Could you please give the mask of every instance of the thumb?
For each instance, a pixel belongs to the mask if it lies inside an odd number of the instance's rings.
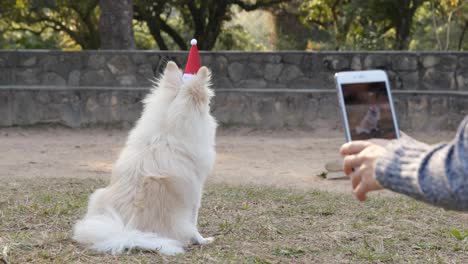
[[[358,200],[362,202],[366,200],[367,187],[363,182],[361,182],[354,191],[355,195],[356,196]]]

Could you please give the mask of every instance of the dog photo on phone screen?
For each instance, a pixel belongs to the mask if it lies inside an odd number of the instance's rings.
[[[343,95],[352,139],[356,140],[374,138],[382,138],[391,139],[396,138],[393,118],[385,84],[384,82],[374,82],[370,83],[363,83],[347,84],[343,85]]]

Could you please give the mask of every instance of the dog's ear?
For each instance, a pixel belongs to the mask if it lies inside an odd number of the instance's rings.
[[[163,76],[163,80],[168,84],[171,86],[177,87],[181,84],[182,73],[175,62],[171,61],[169,61],[164,71]]]
[[[169,61],[166,66],[165,71],[164,69],[164,74],[169,74],[167,73],[178,71],[179,69],[176,63],[172,61]]]
[[[185,84],[187,89],[183,89],[185,94],[187,95],[196,106],[201,107],[208,105],[210,100],[214,95],[213,91],[210,89],[211,83],[211,72],[208,68],[203,66],[199,70],[194,78],[192,78]]]
[[[197,75],[197,76],[201,82],[205,84],[209,84],[211,81],[211,72],[207,67],[203,66],[198,70]]]

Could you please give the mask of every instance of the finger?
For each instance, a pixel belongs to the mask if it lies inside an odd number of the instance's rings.
[[[349,155],[356,154],[360,152],[371,144],[370,142],[366,141],[353,141],[343,144],[340,150],[341,155]]]
[[[362,162],[362,157],[357,155],[349,155],[345,157],[343,163],[343,170],[346,175],[349,175],[353,172],[353,168],[357,168],[361,166]]]
[[[368,191],[367,184],[361,181],[360,183],[354,191],[355,195],[356,196],[358,200],[362,201],[362,202],[366,200],[366,194]]]
[[[349,175],[349,176],[351,180],[352,185],[352,189],[355,190],[359,183],[361,182],[362,178],[362,171],[361,169],[357,169]]]

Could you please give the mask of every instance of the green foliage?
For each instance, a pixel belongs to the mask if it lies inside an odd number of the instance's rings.
[[[328,173],[325,171],[322,172],[318,175],[317,176],[321,178],[326,179]]]
[[[233,10],[234,15],[231,21],[225,23],[217,43],[222,39],[225,33],[233,35],[235,41],[238,43],[239,49],[252,50],[273,50],[276,48],[275,43],[275,19],[272,13],[264,10],[247,11]],[[230,44],[228,43],[221,48],[214,47],[220,49],[229,49]],[[234,34],[230,33],[234,32]]]
[[[67,0],[0,0],[0,4],[2,7],[0,20],[4,26],[0,28],[4,33],[0,43],[3,47],[18,48],[52,48],[59,47],[65,49],[75,49],[79,48],[92,49],[99,49],[98,19],[98,0],[85,0],[81,1]]]
[[[410,45],[410,49],[417,50],[468,50],[468,1],[454,0],[445,0],[443,1],[433,1],[425,2],[423,6],[419,9],[415,16],[415,30],[413,38]]]
[[[207,50],[233,47],[233,48],[245,46],[247,50],[263,48],[262,45],[255,44],[251,45],[243,45],[239,46],[235,38],[239,37],[249,42],[249,35],[243,28],[239,28],[236,24],[232,25],[226,24],[233,19],[235,11],[243,10],[250,11],[256,10],[261,8],[272,7],[281,2],[287,2],[287,0],[258,0],[254,1],[246,0],[174,0],[170,1],[154,0],[134,0],[135,18],[140,21],[145,21],[149,27],[149,31],[156,41],[160,49],[169,49],[173,48],[172,42],[176,45],[178,49],[184,50],[188,49],[188,40],[193,37],[199,41],[198,47],[202,50]],[[220,36],[221,40],[217,41]]]
[[[463,230],[461,231],[457,229],[453,229],[449,232],[458,240],[463,241],[466,239],[468,239],[468,230]]]
[[[410,34],[414,13],[423,2],[425,0],[378,0],[370,1],[346,0],[311,0],[304,1],[300,7],[301,13],[300,17],[305,24],[318,26],[319,29],[331,33],[329,42],[333,44],[333,49],[341,50],[352,49],[406,49],[409,43],[408,38]]]
[[[432,50],[468,50],[468,0],[376,0],[370,1],[350,0],[197,0],[134,0],[134,31],[138,49],[188,50],[188,40],[194,37],[199,40],[199,48],[203,50],[279,50],[285,49],[312,50],[384,50],[389,49]],[[100,49],[100,40],[98,27],[100,13],[98,0],[0,0],[0,49]]]
[[[231,26],[224,27],[221,33],[218,38],[213,50],[244,50],[248,51],[263,50],[267,50],[266,46],[260,42],[256,41],[241,25],[236,24]]]
[[[309,45],[326,49],[352,50],[361,49],[369,50],[390,49],[418,49],[461,50],[466,49],[467,43],[466,39],[468,34],[468,1],[458,0],[444,0],[440,1],[430,0],[376,0],[370,1],[348,0],[310,0],[302,2],[299,8],[300,12],[297,18],[312,29],[317,28],[324,32],[329,32],[328,40],[318,42],[311,38]]]
[[[146,23],[144,22],[134,20],[133,24],[135,40],[137,48],[147,50],[156,48],[156,43],[154,39],[151,35],[149,31],[149,29]]]
[[[318,30],[330,33],[329,34],[329,39],[327,39],[328,44],[326,46],[327,49],[348,49],[348,36],[356,25],[355,23],[355,18],[359,16],[359,6],[357,1],[349,0],[338,1],[334,0],[310,0],[308,1],[304,1],[299,7],[301,21],[305,24],[310,26],[314,25],[318,27]]]
[[[0,32],[3,32],[0,35],[0,47],[4,49],[32,49],[55,48],[59,48],[58,44],[60,43],[59,35],[50,30],[45,31],[41,34],[35,34],[29,31],[12,31],[8,30],[8,26],[6,20],[0,20]]]

